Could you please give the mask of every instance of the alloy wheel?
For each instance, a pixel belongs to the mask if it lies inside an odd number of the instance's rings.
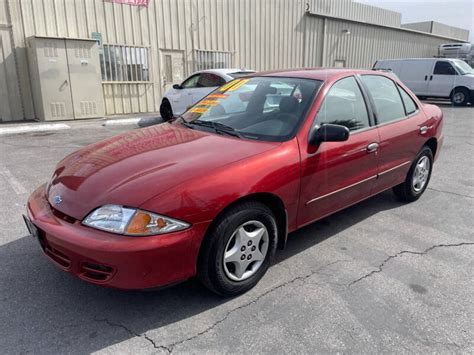
[[[430,172],[431,164],[430,159],[425,155],[419,159],[413,172],[412,179],[412,185],[415,192],[420,192],[425,186],[428,180]]]
[[[234,231],[227,244],[224,250],[223,260],[224,270],[227,277],[234,281],[242,281],[247,279],[254,275],[259,270],[266,258],[269,246],[269,235],[267,229],[264,224],[256,220],[252,220],[241,225]]]

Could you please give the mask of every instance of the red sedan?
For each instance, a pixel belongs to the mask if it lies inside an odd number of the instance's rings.
[[[392,76],[380,72],[347,70],[299,70],[263,73],[235,80],[216,90],[173,122],[128,132],[84,148],[64,158],[58,165],[50,182],[38,188],[29,198],[25,220],[31,233],[38,238],[43,251],[57,266],[91,283],[123,289],[144,289],[175,283],[197,275],[206,286],[219,294],[234,295],[250,289],[262,278],[271,263],[277,248],[284,248],[288,233],[390,188],[404,201],[416,201],[427,188],[434,163],[442,144],[442,113],[438,107],[421,103],[404,85]]]

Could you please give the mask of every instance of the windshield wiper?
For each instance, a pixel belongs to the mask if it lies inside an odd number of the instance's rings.
[[[214,129],[217,133],[225,134],[241,138],[243,136],[239,133],[233,128],[224,124],[217,122],[209,121],[195,120],[193,121],[187,122],[187,124],[200,126],[207,127]]]

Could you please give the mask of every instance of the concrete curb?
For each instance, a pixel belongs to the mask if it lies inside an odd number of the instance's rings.
[[[0,135],[14,134],[34,132],[47,131],[51,131],[68,129],[72,128],[68,125],[63,123],[52,123],[44,124],[29,124],[9,125],[5,127],[0,127]]]

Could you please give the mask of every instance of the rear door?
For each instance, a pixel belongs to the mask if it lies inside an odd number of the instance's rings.
[[[376,149],[379,140],[377,129],[370,125],[370,115],[366,101],[355,77],[351,76],[336,81],[328,91],[320,107],[313,124],[313,129],[326,123],[343,125],[349,128],[350,134],[348,141],[342,142],[322,142],[315,152],[309,152],[305,149],[301,149],[301,194],[297,225],[302,226],[346,207],[370,196],[372,186],[376,178],[377,168],[377,160]]]
[[[429,80],[429,92],[428,96],[441,97],[449,97],[453,88],[455,87],[455,83],[458,75],[454,67],[451,62],[443,60],[438,60],[435,64],[432,75],[430,75]]]
[[[392,187],[404,181],[412,162],[426,139],[420,129],[424,122],[424,115],[413,98],[403,88],[387,77],[379,75],[362,75],[361,80],[370,96],[374,110],[380,144],[377,152],[378,160],[378,177],[375,181],[372,193],[376,193]]]
[[[404,60],[401,65],[399,77],[402,82],[416,95],[421,96],[425,96],[429,94],[429,79],[432,72],[434,62],[431,60]]]

